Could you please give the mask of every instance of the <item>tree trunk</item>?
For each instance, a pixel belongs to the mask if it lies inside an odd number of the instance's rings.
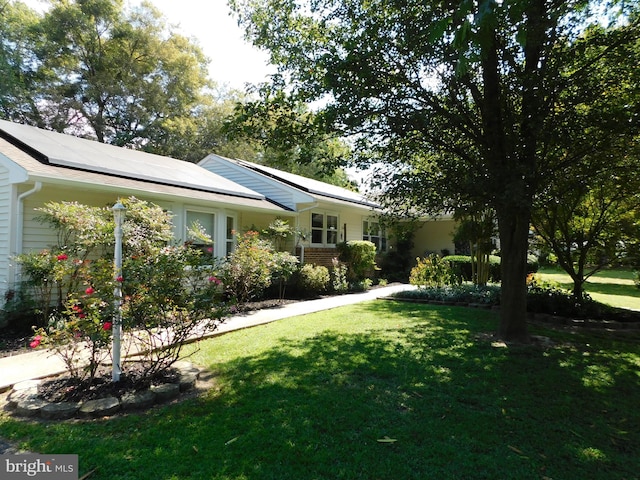
[[[501,260],[502,283],[501,292],[500,323],[497,335],[503,340],[520,342],[526,342],[530,340],[527,326],[526,291],[527,260],[529,223],[529,214],[515,209],[509,209],[509,211],[497,211],[501,251],[502,255]]]
[[[584,279],[584,275],[582,271],[572,278],[574,283],[573,290],[573,295],[576,299],[580,301],[584,300],[584,284],[586,280]]]

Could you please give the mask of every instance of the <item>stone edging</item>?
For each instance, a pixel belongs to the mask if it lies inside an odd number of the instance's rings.
[[[548,314],[527,312],[527,320],[549,324],[585,328],[615,330],[640,330],[640,322],[624,322],[604,320],[588,319],[575,319]],[[390,300],[406,302],[447,306],[458,306],[499,311],[500,306],[493,306],[484,304],[461,302],[451,302],[436,300],[408,298],[394,297],[378,297],[383,300]]]
[[[121,398],[109,397],[81,402],[50,402],[38,397],[38,387],[43,380],[28,380],[15,384],[7,398],[7,407],[15,416],[53,420],[61,420],[73,418],[83,418],[87,419],[108,416],[122,412],[128,412],[148,408],[156,404],[163,403],[176,398],[182,393],[194,389],[200,374],[200,369],[188,362],[177,362],[173,366],[178,372],[179,382],[151,386],[148,390],[126,394]]]

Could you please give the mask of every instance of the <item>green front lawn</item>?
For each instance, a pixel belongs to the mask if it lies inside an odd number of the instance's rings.
[[[97,468],[88,480],[147,479],[309,480],[316,479],[633,479],[640,470],[640,346],[630,338],[608,339],[605,334],[582,334],[535,330],[557,342],[551,347],[493,345],[484,333],[495,330],[498,320],[492,311],[382,301],[375,301],[285,320],[225,335],[202,342],[192,360],[215,373],[216,385],[204,396],[136,415],[89,422],[31,422],[0,416],[0,435],[31,451],[80,454],[80,475]]]
[[[585,291],[596,301],[616,307],[640,310],[640,290],[634,285],[634,272],[628,269],[612,269],[601,271],[597,273],[586,282],[585,287]],[[539,270],[538,274],[542,279],[556,283],[561,287],[570,291],[573,289],[573,283],[570,276],[562,270],[558,268],[546,267]]]

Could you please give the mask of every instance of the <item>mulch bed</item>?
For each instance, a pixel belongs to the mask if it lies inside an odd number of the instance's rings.
[[[164,383],[176,383],[179,377],[176,369],[170,369],[152,376],[145,376],[143,367],[135,362],[125,363],[125,371],[121,373],[119,382],[112,382],[112,370],[108,368],[100,368],[93,379],[79,380],[65,375],[57,377],[42,383],[38,388],[39,396],[50,402],[72,402],[85,401],[108,397],[122,398],[124,394],[139,392],[147,389],[152,385]]]

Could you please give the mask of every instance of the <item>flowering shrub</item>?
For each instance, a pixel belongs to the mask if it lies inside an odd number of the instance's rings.
[[[349,289],[349,283],[347,277],[347,265],[340,262],[337,258],[333,258],[332,261],[333,268],[331,278],[331,283],[333,290],[337,293],[346,293]]]
[[[65,254],[54,255],[46,251],[39,254],[40,260],[47,255],[56,262],[51,283],[56,283],[66,295],[61,307],[51,309],[45,326],[38,328],[31,346],[35,348],[42,345],[52,348],[63,360],[70,375],[81,380],[86,378],[93,379],[101,363],[108,359],[111,339],[111,320],[114,315],[114,306],[111,300],[113,292],[112,263],[104,259],[94,261],[74,259]],[[72,288],[72,284],[83,282],[81,288]]]
[[[134,256],[123,261],[124,280],[122,284],[124,299],[122,311],[123,329],[128,333],[141,356],[141,360],[146,374],[153,374],[168,368],[179,358],[183,346],[189,339],[214,330],[228,311],[229,304],[223,302],[223,286],[219,276],[219,268],[211,263],[211,258],[203,254],[201,250],[181,245],[159,248],[144,257]]]
[[[114,278],[112,253],[114,225],[110,208],[99,209],[72,204],[47,204],[39,220],[57,229],[60,244],[50,250],[18,256],[26,286],[39,298],[41,325],[31,343],[33,349],[44,345],[55,350],[63,359],[70,375],[80,379],[93,378],[100,364],[109,358],[116,310],[120,305],[113,294],[116,285],[125,293],[121,304],[123,340],[128,347],[134,346],[142,355],[142,361],[147,373],[152,374],[167,368],[178,359],[182,346],[187,339],[214,329],[227,312],[222,300],[223,289],[216,267],[201,252],[186,245],[166,246],[172,235],[171,216],[157,206],[131,198],[123,201],[128,210],[123,230],[124,235],[122,274]]]
[[[392,295],[398,298],[405,298],[415,300],[421,300],[438,301],[450,303],[470,303],[486,305],[499,305],[500,301],[500,287],[496,285],[482,286],[471,284],[463,284],[459,285],[449,285],[440,287],[430,286],[413,290],[407,290]]]

